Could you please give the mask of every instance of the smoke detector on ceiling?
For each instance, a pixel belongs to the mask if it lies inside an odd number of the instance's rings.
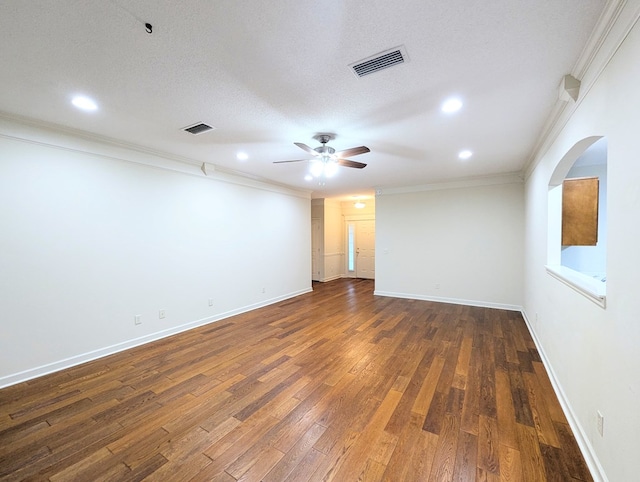
[[[349,66],[357,77],[362,77],[396,65],[408,62],[409,58],[406,51],[406,49],[403,45],[379,53],[364,59],[355,62],[349,65]]]

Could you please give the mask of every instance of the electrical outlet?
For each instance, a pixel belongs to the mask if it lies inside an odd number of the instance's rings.
[[[142,323],[141,319],[141,315],[135,315],[134,318],[134,324],[136,325],[140,325]]]
[[[601,437],[603,436],[604,426],[604,418],[603,414],[599,411],[597,411],[597,430]]]
[[[265,293],[266,291],[265,287],[262,288],[262,293]]]
[[[213,306],[214,302],[215,301],[211,298],[208,299],[208,304],[210,307]]]
[[[438,290],[439,290],[441,286],[440,283],[436,283],[435,285],[435,289]]]
[[[166,313],[164,309],[163,310],[159,310],[159,319],[164,319],[166,315]]]

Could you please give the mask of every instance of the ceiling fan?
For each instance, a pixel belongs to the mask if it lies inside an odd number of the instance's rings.
[[[315,157],[311,159],[303,159],[279,161],[273,161],[277,163],[302,162],[307,161],[311,162],[310,169],[311,174],[316,177],[323,176],[330,177],[336,173],[339,166],[361,169],[367,166],[366,164],[350,160],[344,158],[369,152],[369,148],[365,146],[356,147],[340,151],[334,151],[336,150],[326,144],[336,137],[332,134],[319,134],[313,137],[323,145],[315,148],[312,148],[303,143],[294,142],[294,144]]]

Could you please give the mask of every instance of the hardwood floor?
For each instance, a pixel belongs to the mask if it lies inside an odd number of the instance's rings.
[[[373,296],[373,282],[365,280],[339,280],[314,286],[314,292],[0,391],[0,480],[72,480],[317,481],[419,481],[590,481],[590,476],[520,313],[506,311]]]

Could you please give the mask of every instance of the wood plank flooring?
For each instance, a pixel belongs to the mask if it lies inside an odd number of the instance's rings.
[[[30,480],[283,481],[592,481],[521,315],[515,312],[373,296],[373,281],[344,279],[314,286],[314,292],[0,391],[0,480]]]

